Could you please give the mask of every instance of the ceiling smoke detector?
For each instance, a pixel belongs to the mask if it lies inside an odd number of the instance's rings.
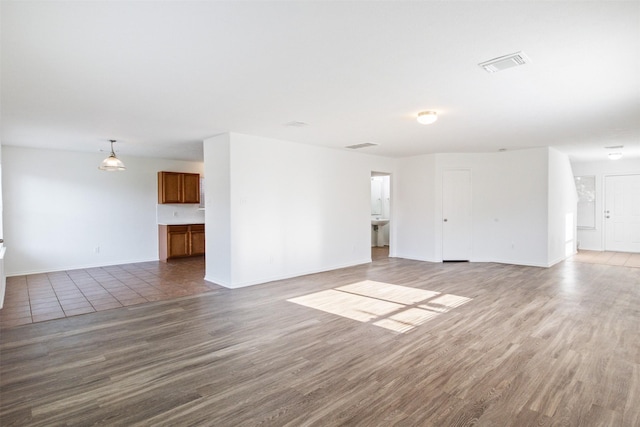
[[[380,144],[369,142],[365,143],[364,143],[347,146],[345,148],[353,149],[357,149],[369,147],[373,146],[377,146]]]
[[[523,65],[531,62],[524,52],[520,51],[515,53],[495,58],[478,64],[482,68],[489,73],[493,73],[499,71]]]

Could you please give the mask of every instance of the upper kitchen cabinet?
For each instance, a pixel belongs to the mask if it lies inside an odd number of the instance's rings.
[[[158,203],[165,204],[179,203],[200,204],[200,174],[161,171],[158,174]]]

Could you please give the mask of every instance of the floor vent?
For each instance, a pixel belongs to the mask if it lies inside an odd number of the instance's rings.
[[[347,146],[345,148],[353,149],[357,149],[369,147],[374,146],[376,146],[380,145],[376,143],[367,142],[369,143],[364,143]]]
[[[518,52],[511,54],[492,59],[478,64],[482,68],[489,73],[493,73],[499,71],[523,65],[531,62],[529,58],[522,52]]]

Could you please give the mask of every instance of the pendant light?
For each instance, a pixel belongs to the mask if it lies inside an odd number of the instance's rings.
[[[107,171],[121,171],[126,169],[122,161],[117,158],[114,152],[113,144],[117,140],[110,140],[111,146],[111,152],[108,158],[103,160],[99,167],[100,170]]]

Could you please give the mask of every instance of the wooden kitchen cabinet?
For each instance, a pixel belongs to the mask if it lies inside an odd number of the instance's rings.
[[[159,260],[164,261],[174,258],[203,255],[205,254],[205,233],[204,224],[191,224],[189,225],[159,225]]]
[[[191,173],[159,171],[158,174],[158,203],[163,204],[176,204],[181,203],[196,204],[200,203],[200,175]]]
[[[190,228],[191,255],[205,255],[205,228],[204,224],[198,224],[196,225],[191,225]]]

